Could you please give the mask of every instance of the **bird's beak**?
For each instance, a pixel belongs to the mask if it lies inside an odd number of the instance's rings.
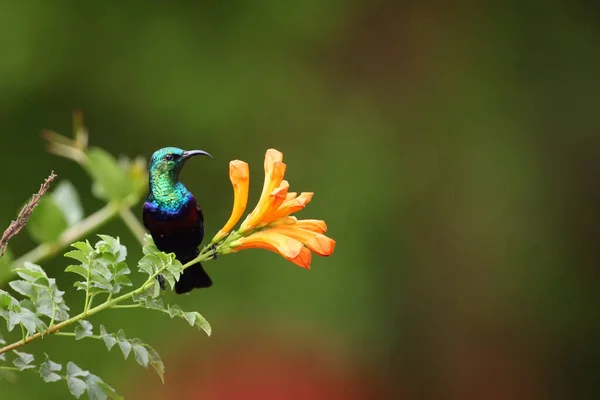
[[[186,160],[187,159],[194,156],[201,155],[205,155],[210,157],[213,158],[209,153],[202,150],[191,150],[189,151],[184,151],[182,157],[182,159]]]

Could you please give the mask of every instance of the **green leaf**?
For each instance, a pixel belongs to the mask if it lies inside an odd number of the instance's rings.
[[[33,334],[37,332],[43,333],[47,328],[43,321],[35,314],[27,308],[21,308],[20,312],[16,312],[12,311],[9,312],[8,330],[11,331],[18,324],[23,325],[29,334]]]
[[[75,334],[75,340],[79,340],[83,338],[93,336],[93,327],[91,323],[89,321],[85,320],[80,320],[79,322],[79,326],[76,327],[74,332]]]
[[[7,292],[3,290],[0,289],[0,309],[7,310],[12,310],[15,306],[19,304],[19,302],[12,296]]]
[[[115,344],[117,343],[117,339],[112,334],[108,334],[104,326],[102,324],[100,328],[101,334],[101,335],[106,345],[108,350],[110,351]]]
[[[45,282],[47,284],[48,277],[45,271],[38,265],[32,263],[26,260],[21,268],[14,268],[13,271],[17,273],[21,278],[29,282],[33,283],[39,281]]]
[[[84,215],[79,196],[75,187],[70,181],[61,181],[54,190],[51,195],[55,203],[61,210],[67,222],[68,226],[71,226],[82,220]]]
[[[67,363],[67,383],[69,390],[74,397],[78,398],[85,392],[88,386],[85,381],[79,377],[85,377],[89,375],[89,371],[84,371],[72,362]]]
[[[90,374],[86,377],[87,391],[90,400],[105,400],[109,398],[112,399],[123,399],[123,397],[118,395],[115,390],[95,375]]]
[[[13,365],[19,369],[20,371],[24,371],[24,370],[36,368],[36,366],[31,364],[34,360],[34,356],[32,354],[21,352],[14,350],[13,351],[17,356],[17,358],[13,361]]]
[[[94,184],[92,190],[95,196],[104,200],[122,200],[133,192],[133,186],[126,173],[119,165],[114,157],[103,149],[94,147],[89,149],[87,153],[88,157],[86,168],[94,180]]]
[[[149,361],[149,354],[147,350],[139,339],[133,339],[131,342],[133,346],[134,355],[137,363],[147,368]]]
[[[34,294],[34,289],[33,285],[29,282],[22,280],[17,280],[9,282],[9,285],[12,289],[21,294],[28,297],[32,297]]]
[[[149,357],[149,362],[159,376],[163,384],[164,384],[164,375],[165,369],[164,364],[161,359],[159,355],[154,349],[149,346],[145,345],[148,351]]]
[[[116,336],[117,341],[120,348],[123,354],[125,359],[127,359],[127,358],[130,353],[132,349],[132,345],[127,339],[124,331],[122,330],[123,329],[119,330]]]
[[[45,382],[54,382],[58,381],[63,378],[55,372],[62,370],[62,367],[63,366],[48,359],[48,356],[46,356],[46,361],[41,364],[40,369],[40,375]]]
[[[57,286],[55,278],[48,278],[44,270],[37,265],[26,262],[22,268],[17,268],[14,270],[23,280],[17,280],[9,283],[12,289],[28,298],[21,301],[19,309],[13,307],[12,311],[20,315],[23,309],[27,309],[37,317],[45,317],[52,321],[53,316],[55,321],[62,321],[68,319],[68,314],[69,308],[65,303],[63,298],[64,292],[60,291]],[[32,327],[29,315],[19,316],[8,314],[12,319],[12,324],[9,320],[9,327],[21,322],[31,332]],[[34,319],[34,323],[38,326],[38,331],[45,329],[45,325],[39,320]]]
[[[102,324],[100,328],[101,335],[109,351],[118,343],[120,348],[123,353],[125,360],[131,352],[133,350],[136,362],[146,368],[151,365],[164,383],[164,365],[158,353],[150,346],[144,343],[139,338],[127,339],[124,331],[120,329],[117,335],[107,333],[105,328]]]
[[[60,207],[55,202],[52,197],[42,197],[38,205],[34,210],[26,226],[29,233],[34,240],[39,243],[51,243],[56,241],[60,236],[63,231],[67,229],[68,223]]]
[[[144,238],[143,253],[144,255],[157,253],[159,251],[158,250],[150,234],[145,234]]]
[[[69,265],[65,270],[65,272],[71,272],[75,273],[79,275],[87,280],[87,278],[88,272],[86,268],[81,265]]]

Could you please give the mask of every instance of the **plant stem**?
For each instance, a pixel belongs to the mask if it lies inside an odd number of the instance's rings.
[[[132,308],[131,305],[115,306],[119,303],[130,299],[135,295],[143,293],[150,285],[155,284],[154,279],[166,269],[166,265],[158,270],[153,274],[137,289],[105,302],[99,305],[68,319],[50,327],[44,333],[44,335],[55,334],[60,330],[79,321],[109,308]],[[201,251],[200,255],[193,260],[183,265],[184,269],[199,262],[211,259],[223,244],[219,244],[215,250],[210,245],[206,247]],[[31,336],[22,338],[22,340],[15,342],[0,349],[0,354],[2,354],[20,347],[34,340],[39,339],[42,335],[38,332]],[[60,334],[63,336],[71,336],[66,332]]]
[[[76,337],[76,334],[72,332],[56,332],[53,334],[57,336]],[[85,336],[85,338],[88,338],[100,340],[104,339],[99,335],[92,335],[90,336]]]
[[[121,305],[115,304],[117,305],[114,305],[110,308],[117,309],[122,309],[133,308],[137,308],[144,307],[140,304],[133,304]]]
[[[56,255],[63,250],[79,239],[89,234],[118,215],[119,213],[124,221],[138,239],[143,240],[145,231],[133,214],[129,207],[138,202],[138,196],[131,196],[120,202],[111,202],[63,232],[57,241],[53,243],[44,243],[39,245],[27,253],[15,260],[12,264],[12,268],[20,267],[26,262],[31,262],[37,264]],[[0,285],[2,285],[14,277],[16,273],[12,272],[2,277],[0,281]]]
[[[117,204],[113,203],[109,203],[102,208],[71,227],[61,234],[59,238],[55,243],[49,244],[42,244],[14,261],[13,266],[22,266],[27,261],[34,263],[38,263],[57,254],[61,250],[69,246],[79,238],[88,234],[110,220],[117,215],[119,208]]]

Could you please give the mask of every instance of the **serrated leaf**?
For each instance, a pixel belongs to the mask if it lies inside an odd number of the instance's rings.
[[[19,302],[12,296],[7,292],[3,290],[0,289],[0,309],[5,310],[12,310],[14,306],[19,304]]]
[[[155,272],[156,268],[156,263],[157,257],[153,254],[147,254],[139,261],[138,266],[139,271],[147,273],[148,275],[152,275]]]
[[[29,282],[22,280],[17,280],[9,282],[9,286],[14,290],[22,295],[29,297],[33,296],[34,295],[33,290],[33,285]]]
[[[26,228],[33,239],[38,243],[53,243],[59,238],[62,232],[68,228],[68,223],[61,209],[56,203],[52,197],[42,197],[40,201],[29,218]]]
[[[62,370],[62,365],[61,365],[52,361],[48,359],[43,363],[41,364],[40,369],[40,374],[45,382],[54,382],[58,381],[63,378],[55,372]]]
[[[77,377],[72,376],[68,376],[67,378],[67,382],[68,388],[71,394],[77,398],[81,397],[81,395],[85,392],[87,388],[87,384],[81,379]]]
[[[178,276],[176,279],[174,275],[166,271],[164,271],[162,275],[169,285],[170,289],[173,290],[176,282],[178,280]]]
[[[32,354],[21,352],[14,350],[13,351],[17,356],[17,358],[13,361],[13,365],[19,369],[21,371],[23,371],[29,369],[36,368],[36,366],[31,364],[34,360],[34,356]]]
[[[88,275],[88,271],[84,266],[80,265],[69,265],[65,270],[65,272],[70,272],[75,273],[86,279]]]
[[[41,333],[47,328],[43,321],[39,319],[39,317],[27,308],[21,308],[20,312],[9,311],[9,315],[8,328],[11,332],[15,325],[20,324],[26,329],[29,334],[33,334],[37,332]]]
[[[167,271],[168,271],[173,274],[176,278],[176,280],[179,280],[179,277],[183,271],[183,267],[182,263],[178,260],[174,258],[174,255],[170,254],[169,257],[170,255],[167,265]]]
[[[85,320],[80,320],[79,322],[79,326],[76,327],[74,331],[76,340],[79,340],[86,337],[93,336],[93,326],[89,321]]]
[[[115,344],[117,343],[117,339],[111,334],[108,334],[104,326],[102,324],[100,328],[100,329],[102,337],[108,350],[110,351]]]
[[[47,284],[47,280],[48,278],[46,272],[38,265],[32,263],[28,261],[25,261],[22,267],[18,268],[14,268],[13,271],[17,273],[21,278],[29,282],[33,283],[40,280]]]
[[[135,357],[137,363],[147,368],[149,361],[149,354],[147,350],[143,345],[144,344],[133,344],[133,349]],[[134,339],[135,340],[131,342],[133,343],[136,340]]]
[[[119,400],[123,399],[123,397],[117,394],[115,390],[103,381],[98,377],[92,374],[91,374],[86,378],[86,382],[88,386],[87,392],[90,400],[104,400],[110,398],[110,399]]]
[[[119,330],[116,336],[117,341],[120,348],[123,354],[125,359],[127,359],[127,358],[130,353],[132,349],[132,345],[127,339],[124,331],[122,330],[123,329]]]
[[[148,349],[149,359],[149,363],[154,369],[159,376],[163,384],[164,384],[164,376],[165,368],[160,356],[152,347],[146,345],[147,351]]]
[[[72,376],[78,377],[79,376],[86,376],[90,373],[89,372],[83,370],[74,363],[72,362],[68,362],[67,367],[67,375]]]
[[[175,306],[168,306],[167,312],[171,318],[178,316],[183,317],[183,312],[179,306],[177,305],[173,305]]]
[[[212,330],[211,326],[207,320],[199,313],[198,312],[194,312],[195,316],[194,324],[198,329],[203,331],[209,336],[211,336]]]
[[[94,249],[89,242],[89,241],[85,240],[87,241],[79,241],[72,244],[71,246],[82,252],[84,253],[82,254],[88,255],[94,252]]]
[[[79,196],[75,187],[70,181],[61,181],[54,190],[51,195],[56,205],[59,207],[67,222],[68,226],[71,226],[82,220],[84,213],[81,204]]]
[[[212,333],[212,329],[209,323],[200,313],[196,312],[183,312],[178,305],[169,305],[165,311],[171,318],[180,317],[184,319],[192,326],[196,326],[200,330],[204,331],[209,337]]]

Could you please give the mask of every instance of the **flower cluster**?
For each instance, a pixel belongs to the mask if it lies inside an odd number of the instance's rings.
[[[248,164],[239,160],[230,161],[230,178],[234,191],[234,204],[232,213],[226,224],[213,238],[212,243],[216,244],[229,235],[223,253],[235,252],[245,249],[258,248],[276,252],[288,260],[303,268],[310,268],[312,251],[321,256],[329,256],[334,252],[335,241],[325,235],[327,227],[324,221],[311,219],[300,220],[290,215],[302,209],[312,200],[313,192],[304,192],[299,195],[295,192],[289,192],[289,183],[283,179],[286,171],[282,153],[274,149],[269,149],[266,153],[264,162],[265,178],[261,195],[257,205],[242,223],[238,231],[230,232],[245,212],[248,200],[249,182],[249,171]]]

